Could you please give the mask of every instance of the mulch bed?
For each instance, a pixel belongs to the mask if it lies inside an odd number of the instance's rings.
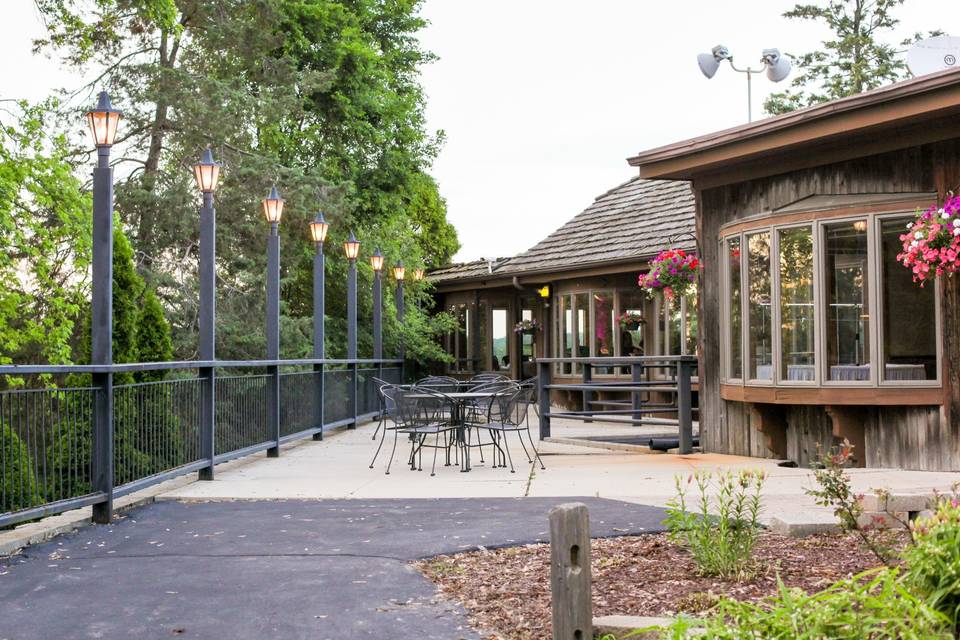
[[[753,576],[740,582],[699,576],[688,551],[670,541],[666,534],[592,540],[593,604],[594,615],[671,615],[681,612],[695,614],[709,608],[721,594],[743,601],[755,601],[777,593],[777,576],[788,586],[815,592],[838,580],[879,565],[853,535],[823,535],[793,539],[764,532],[755,547],[756,569]],[[463,603],[476,627],[490,636],[516,640],[540,640],[550,637],[550,573],[548,544],[440,556],[419,562],[416,567],[437,584],[444,596]]]

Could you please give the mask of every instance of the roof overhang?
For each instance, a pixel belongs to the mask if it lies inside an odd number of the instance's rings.
[[[630,165],[638,167],[641,178],[692,180],[700,188],[745,180],[919,145],[960,136],[960,69],[951,69],[883,87],[864,93],[643,152],[629,159]]]

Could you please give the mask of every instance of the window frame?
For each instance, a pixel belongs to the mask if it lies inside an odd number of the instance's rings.
[[[830,211],[812,212],[807,220],[765,223],[761,220],[732,232],[718,234],[718,255],[723,256],[719,271],[721,327],[721,384],[748,387],[784,387],[805,389],[832,388],[942,388],[943,349],[942,338],[942,282],[939,278],[934,281],[934,301],[936,376],[929,380],[885,380],[883,375],[885,322],[880,313],[883,308],[881,276],[883,265],[880,231],[882,221],[893,219],[910,220],[915,213],[911,208],[877,212],[862,211],[829,215]],[[827,225],[867,220],[867,263],[868,275],[866,308],[870,321],[868,326],[870,367],[869,379],[864,381],[830,380],[828,376],[826,324],[829,292],[825,290],[826,246],[825,235]],[[782,344],[780,261],[780,232],[786,228],[811,228],[813,252],[814,348],[814,381],[794,381],[782,379],[780,368]],[[773,351],[773,375],[771,381],[749,378],[749,341],[748,261],[747,236],[765,232],[770,233],[771,300],[775,302],[771,315],[774,330],[771,340]],[[740,331],[741,377],[731,377],[729,354],[733,349],[730,318],[731,307],[729,282],[731,267],[727,258],[728,241],[739,237],[740,249],[741,324]]]

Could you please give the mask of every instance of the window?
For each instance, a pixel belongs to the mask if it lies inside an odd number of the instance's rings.
[[[472,325],[473,311],[469,305],[461,303],[452,306],[450,310],[457,320],[458,329],[448,336],[447,347],[448,352],[454,357],[454,362],[450,364],[449,369],[452,373],[473,371],[474,363],[472,357],[473,339],[473,329]]]
[[[883,219],[880,224],[881,248],[881,293],[882,303],[884,380],[931,380],[937,378],[936,363],[936,321],[935,282],[930,282],[923,287],[913,281],[911,272],[898,263],[896,257],[902,250],[902,244],[899,238],[909,218]]]
[[[789,381],[815,381],[814,352],[815,348],[814,325],[814,259],[812,229],[808,227],[782,229],[778,231],[780,351],[779,379]]]
[[[569,358],[573,357],[574,342],[573,329],[573,320],[572,299],[571,295],[558,296],[557,313],[557,339],[556,343],[559,347],[560,351],[559,357],[564,358]],[[567,374],[572,373],[572,368],[570,363],[561,363],[559,369],[558,373]]]
[[[574,295],[576,323],[576,348],[575,357],[590,357],[590,319],[589,294],[585,293],[579,293]]]
[[[614,295],[612,291],[600,291],[593,294],[595,325],[594,339],[596,356],[615,356],[615,340]]]
[[[741,263],[741,241],[740,236],[728,239],[725,243],[727,260],[727,287],[729,304],[728,311],[728,332],[727,339],[728,343],[726,365],[727,377],[739,380],[743,375],[742,356],[742,316],[741,293],[742,286],[741,279],[742,274]]]
[[[865,381],[870,379],[869,283],[868,254],[868,224],[866,219],[824,224],[824,285],[826,301],[825,311],[826,373],[828,380]]]
[[[491,371],[505,370],[510,371],[509,346],[508,338],[509,334],[509,317],[507,308],[492,308],[492,323],[491,332],[492,340]]]
[[[770,261],[770,232],[762,232],[746,236],[747,251],[748,333],[748,373],[750,379],[763,380],[772,380],[772,331]]]
[[[745,231],[722,239],[721,249],[726,261],[720,277],[725,324],[722,329],[721,358],[724,379],[759,383],[810,384],[821,380],[831,384],[872,385],[921,385],[939,380],[937,283],[931,282],[924,287],[912,281],[912,274],[896,258],[902,250],[901,234],[913,216],[908,214],[881,214],[841,219],[837,216],[803,226],[787,225]],[[669,347],[675,330],[666,335]]]

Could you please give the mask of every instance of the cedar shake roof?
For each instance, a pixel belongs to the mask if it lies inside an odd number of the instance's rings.
[[[688,184],[681,182],[644,179],[637,177],[601,195],[586,209],[530,249],[514,257],[495,261],[491,272],[485,259],[434,270],[427,276],[434,284],[517,276],[528,274],[570,271],[609,264],[635,262],[651,258],[665,248],[695,248],[694,197]]]

